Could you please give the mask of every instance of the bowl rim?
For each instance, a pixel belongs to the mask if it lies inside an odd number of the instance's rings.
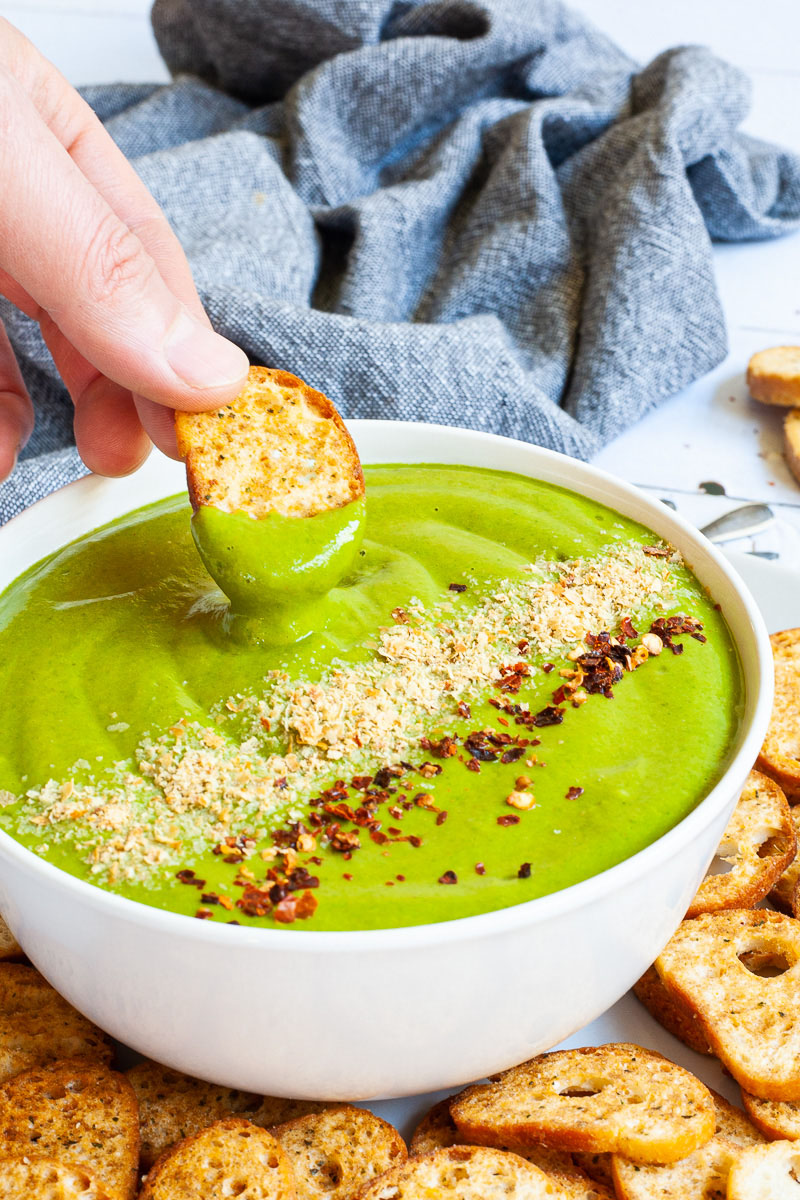
[[[639,520],[646,525],[651,516],[679,531],[694,548],[702,551],[733,589],[747,619],[758,665],[757,679],[745,679],[745,714],[751,690],[756,698],[744,737],[715,785],[682,820],[651,843],[619,863],[558,891],[505,907],[451,920],[388,928],[324,931],[263,928],[214,924],[127,898],[81,879],[44,860],[0,828],[0,858],[7,855],[23,869],[70,894],[76,902],[107,913],[109,917],[202,943],[239,949],[317,954],[428,948],[465,940],[502,935],[579,909],[624,886],[674,854],[700,834],[730,799],[729,778],[750,771],[763,741],[772,706],[773,676],[771,649],[764,619],[747,587],[724,556],[685,519],[636,487],[602,469],[547,448],[500,435],[433,423],[368,419],[358,419],[345,422],[358,443],[360,433],[425,429],[465,445],[486,444],[529,451],[545,463],[564,465],[568,474],[560,486],[582,495],[581,482],[604,484],[645,510]],[[52,492],[0,527],[0,554],[8,540],[22,539],[41,526],[42,516],[67,497],[73,499],[98,488],[106,492],[132,478],[108,479],[88,474]],[[167,473],[180,465],[155,455],[141,469]],[[6,583],[0,576],[0,594],[18,578],[14,574]],[[116,517],[110,517],[86,531],[102,528]],[[137,506],[123,508],[118,517],[135,510]],[[731,631],[738,654],[742,658],[739,642]],[[71,543],[62,541],[49,554]],[[613,500],[598,501],[613,509]]]

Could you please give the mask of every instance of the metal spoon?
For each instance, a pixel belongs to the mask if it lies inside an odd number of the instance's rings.
[[[699,529],[711,542],[720,543],[733,539],[753,535],[768,527],[775,520],[773,511],[765,504],[748,504],[732,510]]]

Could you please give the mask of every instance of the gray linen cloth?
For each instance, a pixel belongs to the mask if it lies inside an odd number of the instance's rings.
[[[509,435],[585,458],[666,397],[718,364],[727,352],[724,320],[714,281],[711,240],[767,239],[800,224],[800,158],[736,132],[750,104],[747,78],[698,46],[669,50],[642,70],[578,13],[549,0],[156,0],[152,18],[160,48],[176,79],[166,87],[90,87],[84,94],[165,210],[188,254],[201,296],[217,329],[240,344],[254,361],[291,370],[328,393],[345,415],[443,422]],[[5,303],[1,309],[39,411],[38,427],[11,482],[0,488],[0,522],[83,470],[71,443],[70,405],[35,325]]]

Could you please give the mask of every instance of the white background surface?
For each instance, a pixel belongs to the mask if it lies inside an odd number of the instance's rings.
[[[767,501],[776,513],[776,524],[754,540],[735,543],[737,549],[779,550],[783,562],[800,565],[800,485],[791,476],[782,457],[782,413],[750,401],[742,378],[748,357],[757,350],[772,344],[800,344],[800,233],[774,241],[716,246],[714,251],[721,296],[728,322],[730,354],[716,370],[657,409],[602,451],[595,464],[673,500],[683,514],[701,525],[742,500]],[[580,0],[575,4],[643,64],[664,49],[677,44],[702,43],[748,72],[753,82],[753,106],[744,129],[800,152],[800,0],[673,0],[664,5],[648,0]],[[73,83],[165,81],[169,78],[150,30],[148,0],[0,0],[0,13],[21,28]],[[698,486],[707,480],[722,483],[727,496],[707,496]]]

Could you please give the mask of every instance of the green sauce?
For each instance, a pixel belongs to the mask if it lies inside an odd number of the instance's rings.
[[[249,917],[234,904],[243,891],[233,881],[239,869],[201,843],[182,845],[180,859],[154,869],[151,878],[112,884],[87,863],[86,839],[65,826],[35,826],[36,804],[23,794],[52,780],[83,783],[114,779],[148,730],[156,736],[182,719],[206,723],[220,701],[257,692],[270,671],[283,670],[293,679],[319,679],[334,663],[357,664],[373,660],[376,633],[415,598],[427,608],[467,615],[505,581],[521,580],[529,563],[541,556],[555,561],[599,554],[614,543],[655,543],[655,536],[624,516],[561,489],[516,475],[470,468],[431,465],[367,467],[366,533],[360,549],[346,509],[335,515],[353,563],[338,585],[317,600],[313,631],[298,642],[230,637],[228,602],[209,578],[193,544],[186,498],[177,497],[135,512],[54,554],[27,572],[0,597],[0,687],[6,700],[0,738],[0,787],[15,795],[0,810],[0,827],[56,865],[136,900],[193,916],[209,892],[229,896],[235,907],[205,906],[215,920],[279,928],[270,917]],[[379,814],[386,844],[359,830],[362,846],[349,859],[325,846],[298,858],[320,881],[316,914],[290,926],[293,930],[380,928],[464,917],[545,895],[606,869],[651,843],[684,817],[724,771],[738,727],[744,693],[739,663],[722,615],[686,567],[673,570],[674,604],[632,616],[641,633],[653,616],[681,611],[703,621],[706,644],[686,636],[680,657],[665,651],[615,684],[612,700],[595,694],[552,727],[521,729],[489,700],[526,701],[533,713],[548,706],[570,662],[563,656],[527,654],[530,674],[510,696],[491,687],[472,702],[469,717],[455,711],[431,721],[428,736],[459,735],[458,754],[441,760],[419,747],[408,754],[416,769],[427,759],[443,769],[432,779],[413,772],[389,783]],[[541,739],[516,761],[481,762],[474,772],[462,745],[469,732],[488,728]],[[250,611],[250,575],[264,572],[272,588],[279,546],[289,580],[315,558],[307,543],[294,560],[292,538],[279,532],[272,563],[255,551],[256,572],[243,567],[240,604]],[[531,777],[537,807],[518,813],[505,802],[521,773]],[[226,519],[225,546],[248,541],[247,518]],[[269,865],[260,856],[266,837],[244,864],[260,881]],[[346,763],[333,761],[326,786],[357,773]],[[286,814],[278,810],[259,821],[263,833],[281,826]],[[176,880],[181,867],[205,881],[200,889]],[[340,569],[321,561],[319,580]],[[438,812],[412,801],[424,792]],[[231,729],[243,718],[222,707]],[[195,535],[209,553],[203,527]]]

